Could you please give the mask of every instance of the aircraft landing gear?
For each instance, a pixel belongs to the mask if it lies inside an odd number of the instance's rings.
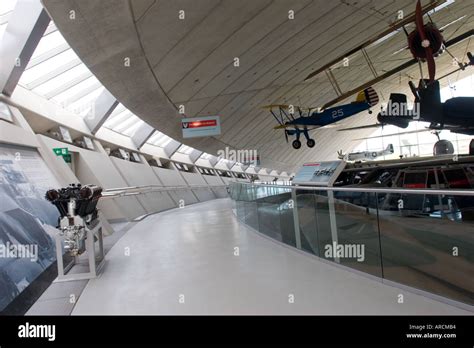
[[[315,146],[315,142],[314,139],[309,138],[309,136],[307,128],[305,127],[303,131],[297,128],[295,128],[295,130],[293,134],[289,133],[292,135],[296,135],[296,139],[292,142],[292,145],[294,149],[300,149],[302,145],[300,138],[301,132],[304,135],[307,141],[307,146],[311,148]]]
[[[293,141],[292,144],[292,145],[294,149],[298,149],[301,148],[301,141],[297,139]]]

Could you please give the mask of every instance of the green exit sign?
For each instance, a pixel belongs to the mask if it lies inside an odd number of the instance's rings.
[[[69,155],[69,153],[68,148],[53,148],[54,153],[58,156],[62,156]]]
[[[62,156],[62,157],[66,163],[71,163],[71,155],[68,150],[68,148],[53,148],[53,150],[57,157],[58,156]]]

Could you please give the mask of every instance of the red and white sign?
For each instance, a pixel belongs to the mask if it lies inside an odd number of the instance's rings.
[[[181,125],[183,133],[183,138],[200,137],[212,136],[221,134],[220,124],[220,120],[219,116],[203,116],[205,117],[186,118],[181,120]]]
[[[213,127],[217,126],[217,121],[215,120],[201,120],[203,121],[184,122],[182,122],[182,128],[196,128],[209,127]]]

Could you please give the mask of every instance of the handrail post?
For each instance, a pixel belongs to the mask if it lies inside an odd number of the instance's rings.
[[[299,217],[297,208],[296,189],[292,188],[291,191],[291,198],[293,202],[293,213],[294,225],[295,233],[296,245],[297,249],[301,249],[301,237],[300,232]]]
[[[330,222],[331,234],[333,246],[335,250],[334,246],[338,244],[337,224],[336,217],[334,202],[334,195],[333,191],[329,191],[327,192],[328,196],[328,205]],[[340,263],[339,257],[335,256],[334,255],[334,260],[336,263]],[[333,254],[337,255],[336,253]]]

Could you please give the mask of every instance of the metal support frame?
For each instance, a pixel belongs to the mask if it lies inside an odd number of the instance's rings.
[[[297,204],[296,189],[292,189],[291,192],[291,198],[293,202],[293,216],[295,233],[296,247],[296,248],[301,249],[301,237],[299,219]]]
[[[374,65],[364,47],[363,49],[362,47],[361,51],[369,67],[369,68],[376,79],[378,76],[378,74],[376,70]]]
[[[89,272],[67,274],[76,263],[77,265],[79,256],[74,256],[71,262],[64,266],[62,247],[63,238],[59,233],[55,235],[56,243],[56,253],[58,269],[58,278],[53,282],[60,282],[77,280],[90,279],[96,278],[101,271],[105,263],[105,255],[103,245],[103,241],[102,224],[99,222],[94,228],[90,229],[85,226],[87,232],[87,236],[85,241],[89,267]],[[96,250],[95,246],[96,242],[98,243],[98,255],[96,255]],[[97,241],[94,241],[96,237]]]
[[[418,63],[418,59],[412,59],[408,61],[391,70],[386,72],[367,82],[358,86],[351,90],[346,92],[334,99],[326,103],[322,108],[327,108],[332,106],[357,93],[362,90],[367,88],[388,78]],[[474,35],[474,29],[472,29],[450,40],[445,43],[445,47],[450,47],[455,45]]]
[[[142,123],[131,137],[132,142],[134,143],[138,150],[139,149],[148,141],[148,139],[155,133],[155,129],[146,123]]]
[[[363,48],[367,47],[395,31],[410,23],[414,22],[415,18],[415,13],[413,13],[409,16],[406,16],[404,19],[399,21],[392,24],[385,30],[353,49],[343,55],[338,57],[310,74],[305,78],[305,81],[310,79],[340,62],[345,58],[350,56],[358,52]],[[422,7],[422,13],[423,15],[438,6],[446,0],[435,0]]]
[[[0,66],[0,92],[8,96],[11,96],[19,81],[21,76],[25,69],[50,22],[49,16],[43,7],[40,1],[18,0],[15,8],[9,19],[7,27],[0,44],[0,61],[2,62]]]
[[[179,142],[173,139],[171,142],[164,147],[163,148],[164,151],[168,157],[168,159],[172,159],[171,158],[176,152],[180,147],[182,144]]]
[[[197,160],[201,157],[204,152],[196,149],[195,149],[188,155],[190,160],[194,165],[197,161]]]
[[[99,96],[95,101],[94,105],[90,111],[84,118],[85,122],[89,128],[92,134],[96,134],[101,127],[112,113],[119,103],[108,90],[105,89]]]
[[[333,191],[329,191],[327,192],[328,196],[328,204],[329,212],[330,224],[331,230],[332,242],[338,244],[338,239],[337,226],[335,209],[334,204],[334,195]],[[336,263],[340,263],[340,261],[339,257],[335,256],[334,255],[334,260]]]
[[[325,71],[326,75],[333,88],[338,96],[341,96],[343,93],[339,85],[338,84],[336,79],[334,75],[330,69],[326,70]]]

